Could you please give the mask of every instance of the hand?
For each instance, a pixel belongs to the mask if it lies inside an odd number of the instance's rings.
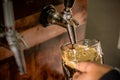
[[[80,62],[77,66],[77,70],[79,70],[79,72],[76,72],[73,76],[73,80],[98,80],[106,73],[108,72],[113,68],[111,67],[103,64],[99,64],[90,62]]]

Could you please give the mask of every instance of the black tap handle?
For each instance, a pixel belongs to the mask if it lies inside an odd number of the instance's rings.
[[[64,0],[64,4],[65,8],[72,8],[73,4],[74,4],[75,0]]]

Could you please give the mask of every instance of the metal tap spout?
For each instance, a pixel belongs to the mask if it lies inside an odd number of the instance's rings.
[[[45,6],[42,12],[41,13],[40,18],[40,22],[44,27],[48,27],[47,26],[55,24],[55,25],[59,25],[66,28],[68,32],[69,37],[72,44],[75,44],[77,42],[75,26],[79,26],[79,24],[76,20],[72,18],[72,13],[71,9],[75,0],[64,0],[64,4],[65,8],[62,12],[58,13],[53,5],[49,5]]]
[[[46,27],[53,24],[60,25],[66,27],[65,25],[67,22],[62,16],[60,13],[58,13],[53,5],[47,5],[47,7],[46,5],[41,13],[40,18],[40,23],[45,27]]]

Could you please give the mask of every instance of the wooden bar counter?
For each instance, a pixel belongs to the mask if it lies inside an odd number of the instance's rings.
[[[60,26],[56,25],[52,25],[45,28],[39,22],[39,20],[40,12],[37,12],[30,15],[20,18],[15,21],[16,23],[15,29],[21,34],[28,45],[30,47],[27,49],[25,48],[21,42],[20,41],[21,46],[24,51],[25,58],[26,62],[27,69],[27,73],[23,75],[20,75],[12,52],[10,50],[8,45],[7,47],[7,44],[4,38],[0,41],[4,41],[0,43],[0,80],[64,80],[63,69],[62,71],[61,60],[61,51],[60,49],[61,45],[69,41],[68,35],[66,29]],[[73,8],[73,16],[80,24],[79,28],[78,26],[77,29],[77,34],[78,40],[80,40],[84,39],[85,35],[86,19],[87,14],[86,13],[86,0],[76,0],[76,1]],[[58,11],[62,11],[64,8],[63,4],[60,4],[55,6],[57,10]]]

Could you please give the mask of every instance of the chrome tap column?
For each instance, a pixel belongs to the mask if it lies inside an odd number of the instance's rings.
[[[5,35],[8,42],[8,44],[10,48],[13,53],[18,67],[20,72],[20,74],[22,74],[26,73],[26,68],[24,55],[19,43],[17,33],[15,30],[15,25],[14,14],[12,0],[3,0],[3,8],[4,16],[5,30],[5,34],[7,35]]]

